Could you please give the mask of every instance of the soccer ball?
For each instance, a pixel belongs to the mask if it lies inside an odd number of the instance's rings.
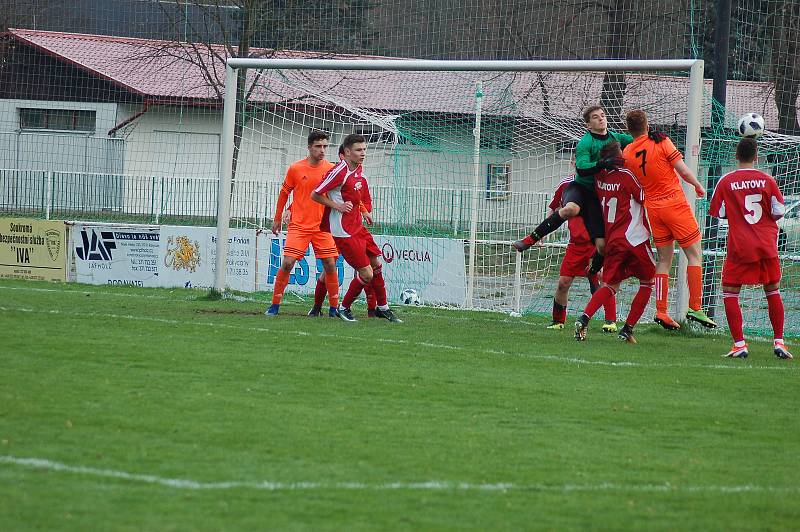
[[[737,126],[738,132],[743,138],[760,138],[763,134],[765,125],[763,117],[756,113],[747,113],[740,118]]]
[[[407,305],[420,305],[421,301],[417,292],[413,289],[404,289],[401,294],[400,299],[401,303]]]

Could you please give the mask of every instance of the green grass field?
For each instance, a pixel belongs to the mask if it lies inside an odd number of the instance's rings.
[[[207,301],[202,292],[1,281],[0,298],[0,530],[516,530],[525,529],[786,530],[800,527],[798,464],[800,373],[796,362],[777,361],[768,342],[752,340],[749,360],[720,359],[731,343],[726,333],[668,333],[645,324],[638,328],[636,347],[602,335],[596,322],[586,343],[572,341],[571,331],[544,331],[545,319],[420,308],[400,309],[404,325],[365,319],[356,323],[304,317],[308,305],[288,295],[279,318],[265,319],[261,301]]]

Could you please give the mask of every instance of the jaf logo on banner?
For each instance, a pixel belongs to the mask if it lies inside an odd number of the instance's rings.
[[[270,244],[269,268],[267,275],[267,284],[273,285],[274,281],[281,264],[281,244],[285,244],[285,239],[272,238]],[[290,285],[306,286],[310,280],[311,274],[308,258],[304,258],[297,261],[288,281]],[[336,262],[337,272],[340,285],[344,278],[344,264],[343,257],[339,256]],[[316,259],[315,264],[317,274],[323,271],[322,259]],[[311,246],[305,251],[305,257],[311,256]]]
[[[100,239],[94,229],[91,230],[91,239],[86,228],[80,231],[82,246],[76,247],[76,254],[82,260],[103,260],[107,261],[112,260],[112,250],[116,249],[116,244],[114,238],[113,232],[100,231]]]

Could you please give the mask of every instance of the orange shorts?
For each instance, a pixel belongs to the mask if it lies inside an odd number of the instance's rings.
[[[684,201],[666,206],[647,206],[646,210],[652,233],[654,245],[658,247],[669,246],[676,240],[681,248],[685,248],[699,241],[701,237],[698,224],[688,203]]]
[[[338,252],[335,243],[331,234],[320,230],[310,231],[305,230],[291,229],[288,232],[283,251],[284,255],[299,260],[304,257],[310,243],[313,247],[315,257],[319,259],[330,258],[334,258],[338,256]]]
[[[722,286],[761,285],[770,285],[778,283],[781,279],[781,272],[780,261],[778,257],[763,259],[759,261],[746,263],[738,263],[730,260],[726,257],[723,268],[722,281]]]

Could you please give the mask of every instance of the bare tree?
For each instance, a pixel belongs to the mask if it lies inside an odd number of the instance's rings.
[[[207,85],[214,93],[218,102],[223,102],[226,58],[268,58],[282,50],[353,53],[365,50],[372,37],[364,22],[366,13],[374,4],[369,0],[347,0],[340,2],[311,3],[288,0],[150,0],[158,5],[174,33],[173,40],[154,43],[140,60],[171,58],[177,61],[187,61],[200,71]],[[237,69],[237,85],[234,140],[233,173],[235,178],[248,104],[262,77],[261,71],[250,77],[247,68]]]

